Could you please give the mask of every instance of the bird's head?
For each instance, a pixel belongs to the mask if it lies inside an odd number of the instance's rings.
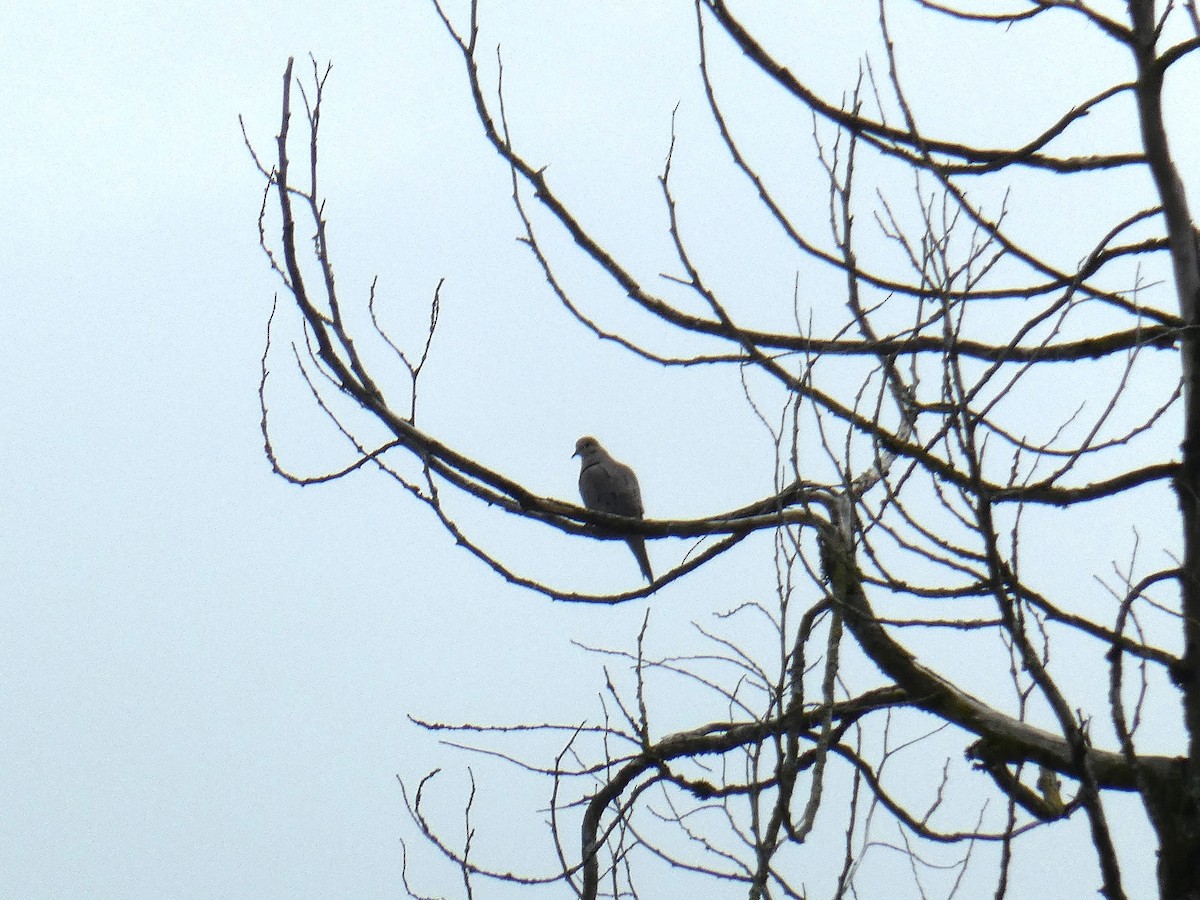
[[[579,439],[576,444],[573,456],[587,459],[602,451],[600,444],[594,437],[588,436],[584,436]]]

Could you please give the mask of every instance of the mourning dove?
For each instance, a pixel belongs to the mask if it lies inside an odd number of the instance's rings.
[[[589,509],[641,519],[644,511],[637,477],[631,468],[613,459],[594,437],[584,436],[577,441],[574,455],[581,458],[579,489],[585,506]],[[631,537],[626,540],[637,559],[640,569],[648,582],[653,582],[653,575],[643,537]]]

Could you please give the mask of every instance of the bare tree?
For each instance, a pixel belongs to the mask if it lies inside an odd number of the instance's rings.
[[[657,366],[717,366],[747,384],[746,398],[774,437],[776,491],[700,520],[627,519],[542,496],[416,425],[417,386],[439,316],[436,293],[422,349],[410,354],[375,319],[375,295],[358,301],[374,327],[356,334],[336,288],[317,176],[319,126],[328,68],[299,79],[287,63],[276,154],[253,156],[265,180],[261,243],[303,321],[307,343],[295,355],[313,398],[354,448],[356,458],[340,470],[305,477],[288,472],[276,453],[262,391],[267,455],[280,476],[302,483],[334,479],[373,464],[427,506],[458,543],[504,579],[559,601],[620,603],[702,575],[705,565],[754,533],[774,536],[777,596],[733,610],[708,654],[659,658],[596,648],[628,669],[630,684],[613,681],[597,725],[424,725],[452,732],[547,779],[557,868],[528,879],[475,860],[470,836],[458,844],[438,832],[424,813],[425,781],[405,792],[425,836],[460,868],[468,896],[481,877],[518,883],[567,882],[579,897],[638,896],[640,867],[658,861],[752,897],[778,897],[858,895],[864,858],[883,842],[902,850],[916,884],[942,865],[954,895],[975,848],[995,846],[994,896],[1005,897],[1018,837],[1066,819],[1086,822],[1102,896],[1124,898],[1123,850],[1110,820],[1114,794],[1136,795],[1157,840],[1159,896],[1200,899],[1200,432],[1197,232],[1168,135],[1163,93],[1200,42],[1197,5],[1131,0],[1109,12],[1082,0],[1009,0],[983,12],[931,0],[878,0],[879,49],[836,100],[807,83],[783,40],[718,0],[695,0],[699,77],[730,162],[811,272],[837,273],[841,287],[816,324],[796,292],[791,330],[766,330],[709,280],[710,262],[694,252],[668,149],[659,182],[674,251],[662,264],[668,290],[642,281],[562,195],[542,162],[525,156],[506,119],[502,64],[488,79],[476,2],[461,23],[433,4],[461,57],[484,137],[509,167],[524,240],[561,305],[585,328]],[[929,130],[907,88],[893,27],[898,15],[1001,33],[1005,29],[1091,35],[1126,62],[1095,95],[1077,97],[1045,121],[1003,122],[1009,141],[988,147]],[[645,588],[614,595],[569,593],[521,572],[453,518],[442,500],[448,490],[583,539],[699,538],[697,548]],[[812,156],[825,175],[828,231],[814,234],[733,125],[710,61],[714,47],[734,48],[811,123]],[[635,306],[713,352],[669,355],[611,331],[571,296],[532,212],[537,207]],[[944,761],[965,753],[1002,808],[949,803],[958,785],[945,776],[921,802],[893,759],[916,722]],[[645,685],[657,678],[684,679],[727,711],[665,736],[651,727]],[[1026,239],[1027,224],[1072,197],[1100,195],[1073,223],[1086,255],[1070,261],[1052,241]],[[356,341],[391,348],[409,375],[403,402],[370,371]],[[497,747],[513,732],[560,736],[561,753],[538,764]],[[1097,562],[1087,549],[1090,529],[1123,527],[1132,543],[1129,560]],[[841,852],[818,873],[795,862],[821,830],[840,836]],[[1179,543],[1138,547],[1139,527],[1178,515]],[[763,654],[738,635],[746,619],[769,623],[776,650]],[[306,161],[294,175],[293,90],[303,96]],[[418,460],[419,479],[392,464],[398,455]],[[315,267],[297,236],[313,228]],[[1092,117],[1113,125],[1076,139]],[[389,436],[372,443],[362,413]],[[963,101],[972,96],[970,73],[961,73]]]

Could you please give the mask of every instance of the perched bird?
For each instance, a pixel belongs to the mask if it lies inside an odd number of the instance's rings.
[[[613,459],[594,437],[584,436],[577,441],[574,455],[581,458],[579,489],[585,506],[589,509],[641,519],[644,511],[637,477],[631,468]],[[637,559],[640,569],[648,582],[653,582],[653,575],[643,537],[628,537],[627,542]]]
[[[1036,785],[1046,803],[1046,811],[1052,817],[1060,817],[1064,814],[1066,807],[1061,794],[1061,783],[1053,770],[1040,765],[1038,776],[1036,780]]]

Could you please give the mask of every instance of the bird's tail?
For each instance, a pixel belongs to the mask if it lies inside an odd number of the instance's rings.
[[[648,583],[652,583],[654,578],[644,539],[640,538],[628,538],[628,543],[637,560],[642,573],[646,579]]]

